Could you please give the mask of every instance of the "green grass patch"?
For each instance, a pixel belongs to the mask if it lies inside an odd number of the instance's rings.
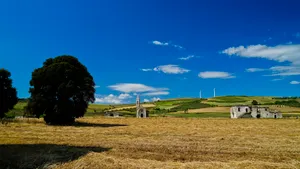
[[[290,117],[294,118],[299,117],[300,119],[300,113],[291,113],[293,114],[289,113],[284,114],[286,113],[282,114],[282,116],[285,118]]]
[[[192,101],[183,103],[180,105],[179,105],[176,107],[170,109],[171,112],[179,111],[183,111],[189,109],[196,109],[203,108],[212,107],[211,105],[203,103],[201,103],[201,100],[195,100],[197,101]]]

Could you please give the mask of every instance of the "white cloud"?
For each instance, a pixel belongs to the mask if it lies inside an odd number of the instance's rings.
[[[227,72],[211,71],[207,71],[205,72],[201,72],[197,75],[201,78],[207,79],[208,78],[214,78],[227,79],[234,78],[236,77],[231,74]]]
[[[222,53],[229,55],[236,55],[241,57],[254,58],[263,58],[276,61],[279,62],[286,62],[284,61],[290,62],[295,65],[300,65],[300,46],[299,44],[291,45],[285,45],[269,46],[263,45],[257,44],[259,45],[251,45],[246,47],[242,46],[236,47],[231,47],[222,51]]]
[[[279,78],[275,79],[270,80],[272,81],[279,81],[284,79],[282,78]]]
[[[127,93],[135,92],[139,93],[140,92],[150,92],[161,91],[168,90],[168,88],[157,88],[149,86],[143,85],[145,84],[131,83],[119,83],[121,84],[117,84],[109,86],[108,87],[114,90]]]
[[[144,102],[150,102],[150,100],[146,99],[144,99]]]
[[[153,71],[153,69],[140,69],[143,71],[147,71],[145,72],[149,71]]]
[[[130,98],[132,98],[132,96],[130,94],[127,93],[121,94],[117,97],[122,100]]]
[[[187,80],[187,78],[185,77],[178,77],[179,80]]]
[[[173,44],[167,42],[163,42],[155,40],[151,42],[153,43],[152,44],[160,46],[170,46],[180,49],[185,49],[183,47],[179,45]]]
[[[95,96],[95,103],[102,103],[117,104],[125,103],[127,99],[133,98],[132,97],[132,96],[126,93],[124,94],[120,94],[119,96],[111,94],[106,96],[102,96],[98,95]]]
[[[190,70],[183,68],[182,68],[177,65],[173,65],[169,64],[170,65],[164,65],[158,66],[153,69],[155,71],[160,71],[167,74],[181,74],[189,72]]]
[[[181,74],[189,72],[190,70],[183,68],[182,68],[177,65],[173,65],[169,64],[170,65],[164,65],[158,66],[152,69],[140,69],[143,71],[155,71],[160,72],[160,71],[167,74]]]
[[[248,72],[256,72],[265,71],[265,69],[257,68],[249,68],[245,70]]]
[[[183,57],[177,59],[184,60],[188,60],[194,57],[194,55],[190,55],[186,57]]]
[[[180,49],[184,49],[182,46],[178,45],[171,45],[174,47]]]
[[[257,45],[251,45],[246,47],[242,46],[236,47],[231,47],[221,52],[228,55],[236,55],[241,57],[252,58],[262,58],[279,62],[289,62],[290,64],[291,65],[279,66],[274,66],[268,69],[273,73],[269,75],[264,75],[267,76],[285,76],[300,75],[300,44],[283,45],[271,46],[271,47],[264,45],[259,45],[261,44]]]
[[[98,88],[101,87],[97,85],[95,86],[94,87],[94,88]]]
[[[155,102],[155,101],[162,100],[160,98],[156,97],[152,98],[151,100]]]
[[[300,66],[296,65],[297,66],[275,66],[270,68],[269,70],[273,72],[272,73],[271,75],[264,75],[267,76],[287,76],[300,75]]]
[[[170,44],[166,42],[155,41],[157,40],[151,42],[155,45],[166,46],[167,46]]]
[[[300,84],[300,81],[291,81],[290,84],[296,85]]]
[[[169,92],[167,91],[159,91],[155,92],[150,92],[142,94],[145,96],[156,96],[165,95],[169,95]]]

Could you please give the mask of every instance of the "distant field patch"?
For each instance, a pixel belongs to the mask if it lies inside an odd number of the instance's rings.
[[[181,113],[167,114],[167,116],[177,117],[188,118],[230,118],[230,114],[226,112],[204,112],[202,113]]]
[[[197,113],[210,112],[214,112],[218,113],[222,112],[221,113],[225,112],[230,113],[230,107],[209,107],[205,108],[195,109],[190,109],[189,108],[188,113]]]

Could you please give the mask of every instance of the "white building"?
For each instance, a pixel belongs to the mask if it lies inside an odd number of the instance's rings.
[[[231,118],[282,118],[282,113],[278,111],[274,110],[271,110],[267,107],[249,106],[232,106],[230,110]]]

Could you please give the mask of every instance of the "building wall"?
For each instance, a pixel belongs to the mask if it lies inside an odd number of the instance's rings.
[[[270,112],[269,108],[265,107],[258,107],[240,106],[234,106],[233,108],[232,106],[230,110],[231,118],[267,118],[282,118],[282,113],[278,112]]]
[[[231,115],[231,118],[240,118],[247,113],[251,112],[250,111],[250,107],[248,106],[237,106],[235,107],[231,107],[230,111]]]
[[[136,113],[137,118],[142,118],[140,117],[144,118],[147,118],[147,112],[145,108],[138,108],[137,111],[137,115]]]

